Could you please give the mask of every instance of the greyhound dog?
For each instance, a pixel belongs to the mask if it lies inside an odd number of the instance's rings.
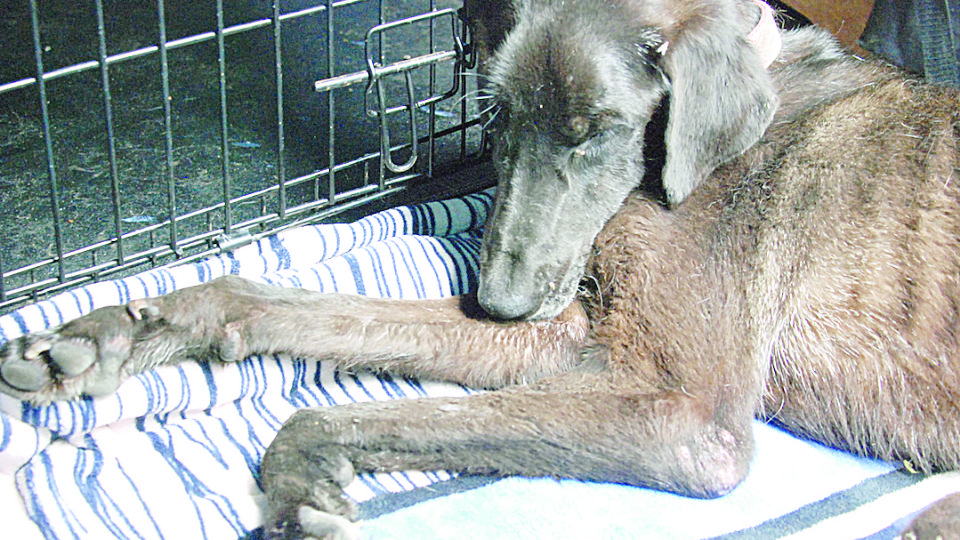
[[[358,471],[453,469],[470,473],[564,477],[651,487],[696,497],[718,497],[733,490],[746,475],[753,449],[751,422],[757,416],[834,447],[934,471],[960,467],[960,97],[955,90],[922,84],[885,65],[847,55],[820,29],[780,31],[764,26],[770,8],[755,0],[472,0],[465,5],[496,107],[490,126],[499,183],[494,210],[485,232],[478,292],[442,300],[394,301],[275,288],[229,277],[157,298],[102,309],[49,331],[14,339],[2,350],[0,389],[34,402],[108,393],[132,373],[195,356],[234,362],[254,353],[280,353],[328,359],[345,369],[368,368],[492,389],[469,397],[407,400],[301,410],[286,423],[264,456],[260,478],[268,499],[272,535],[354,538],[353,508],[340,488]],[[651,182],[644,144],[659,129],[667,153]],[[922,516],[916,531],[932,531],[958,504]],[[667,108],[665,126],[651,120],[662,106]]]

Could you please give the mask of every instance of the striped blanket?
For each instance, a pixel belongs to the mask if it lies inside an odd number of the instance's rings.
[[[0,396],[0,495],[3,535],[9,538],[65,538],[224,539],[261,537],[264,499],[255,482],[260,458],[283,421],[297,408],[410,397],[469,395],[467,387],[379,375],[339,373],[323,362],[282,356],[256,356],[228,365],[193,363],[163,367],[126,381],[115,395],[38,407]],[[757,454],[748,480],[729,496],[706,502],[627,486],[542,479],[459,477],[442,471],[363,475],[346,489],[359,502],[368,538],[703,538],[707,537],[768,538],[787,536],[819,538],[893,537],[908,517],[946,492],[960,490],[960,478],[955,473],[926,477],[871,460],[855,458],[794,437],[759,422],[755,425]],[[66,321],[98,307],[164,293],[230,273],[273,284],[387,297],[420,298],[459,294],[475,286],[480,231],[493,197],[489,190],[457,200],[392,209],[349,224],[321,225],[290,230],[202,263],[149,271],[130,278],[83,287],[0,318],[0,341]]]

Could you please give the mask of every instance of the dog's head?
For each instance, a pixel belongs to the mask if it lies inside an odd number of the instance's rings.
[[[717,166],[743,152],[760,138],[776,108],[776,97],[763,63],[745,38],[757,21],[758,8],[748,0],[521,0],[506,1],[467,0],[466,11],[476,30],[490,90],[499,103],[490,127],[499,182],[494,212],[488,223],[481,258],[479,302],[493,316],[508,319],[548,318],[560,312],[574,297],[595,237],[644,175],[643,144],[646,126],[664,95],[669,95],[669,116],[665,136],[667,155],[662,180],[669,204],[677,205]]]

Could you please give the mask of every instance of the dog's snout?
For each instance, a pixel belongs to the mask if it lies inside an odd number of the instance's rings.
[[[539,295],[514,290],[513,288],[494,285],[486,287],[482,281],[478,293],[478,301],[481,307],[492,317],[504,320],[520,320],[529,318],[538,311],[541,303]]]
[[[489,242],[485,247],[478,291],[478,301],[482,308],[492,317],[504,320],[528,319],[538,311],[543,300],[543,295],[538,284],[542,281],[543,268],[532,262],[529,249],[525,251],[505,248],[500,242]]]

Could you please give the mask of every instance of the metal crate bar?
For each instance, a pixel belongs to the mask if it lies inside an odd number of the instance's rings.
[[[0,94],[10,91],[34,85],[40,79],[48,81],[98,68],[100,61],[89,61],[80,63],[48,72],[43,72],[36,77],[31,77],[11,82],[0,84]],[[281,15],[278,13],[274,18],[257,20],[224,28],[223,35],[227,37],[236,35],[253,30],[273,25],[278,23],[312,15],[326,11],[331,6],[321,5]],[[113,64],[159,53],[160,47],[155,45],[140,48],[109,56],[105,59],[108,64]],[[167,42],[166,47],[168,51],[217,39],[215,30]],[[351,5],[365,2],[370,0],[343,0],[331,3],[333,8],[341,8]],[[31,4],[31,13],[37,13],[35,0]],[[281,4],[278,1],[275,5],[278,11]],[[102,0],[96,3],[102,8]]]

